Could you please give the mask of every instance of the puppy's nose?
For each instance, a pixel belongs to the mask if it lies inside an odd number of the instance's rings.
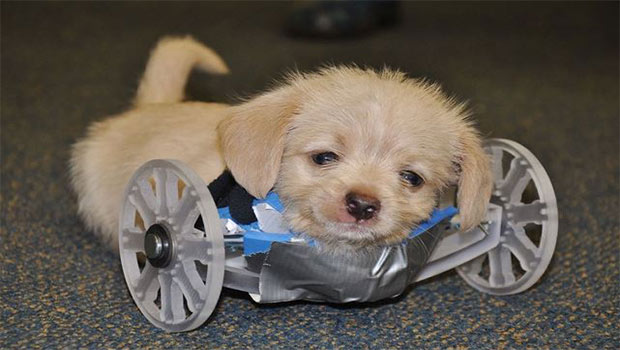
[[[358,220],[368,220],[376,216],[379,211],[381,207],[381,202],[377,199],[371,196],[364,195],[353,192],[349,192],[345,197],[347,212],[353,217]]]

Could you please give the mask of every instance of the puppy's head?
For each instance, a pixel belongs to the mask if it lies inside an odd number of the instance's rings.
[[[285,85],[232,108],[231,116],[220,124],[219,129],[223,154],[227,165],[238,182],[255,196],[262,197],[275,186],[286,208],[285,214],[293,230],[317,239],[325,246],[346,246],[361,247],[394,243],[403,240],[415,225],[429,216],[441,191],[451,184],[458,184],[458,201],[462,229],[470,229],[482,219],[490,196],[491,182],[488,160],[481,147],[478,134],[468,122],[462,106],[454,103],[444,96],[437,86],[406,78],[403,74],[387,70],[380,72],[351,68],[326,68],[318,73],[292,76]]]

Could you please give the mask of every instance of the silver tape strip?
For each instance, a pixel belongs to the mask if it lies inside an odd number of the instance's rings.
[[[448,220],[444,221],[418,236],[410,239],[400,245],[385,247],[374,253],[346,256],[322,253],[315,248],[302,244],[274,242],[264,261],[260,272],[259,289],[261,303],[273,303],[300,300],[340,303],[355,302],[369,302],[398,296],[414,281],[417,274],[426,262],[439,239]]]

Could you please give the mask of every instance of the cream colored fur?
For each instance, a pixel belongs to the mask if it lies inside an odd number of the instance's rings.
[[[448,99],[437,86],[408,78],[403,74],[386,69],[380,72],[349,67],[329,67],[312,74],[291,74],[280,87],[235,106],[181,101],[187,76],[194,65],[218,74],[227,72],[226,65],[214,52],[189,38],[168,38],[161,41],[153,52],[138,90],[135,109],[92,125],[86,137],[74,145],[71,163],[73,183],[79,198],[79,210],[88,225],[100,233],[113,247],[117,248],[117,223],[123,189],[130,176],[143,163],[152,158],[174,158],[185,162],[208,183],[228,167],[238,182],[254,195],[262,197],[275,186],[285,205],[285,214],[293,230],[312,237],[331,250],[366,247],[393,243],[403,239],[413,226],[428,217],[440,194],[448,185],[459,184],[458,201],[463,229],[471,229],[483,218],[490,195],[491,179],[487,156],[482,150],[478,134],[469,121],[463,106]],[[352,191],[377,198],[381,203],[381,209],[374,218],[363,223],[347,223],[338,219],[345,209],[344,196]],[[327,166],[320,166],[312,162],[312,155],[327,151],[337,153],[339,160]],[[425,178],[423,186],[413,187],[403,181],[399,174],[404,170],[413,171]]]

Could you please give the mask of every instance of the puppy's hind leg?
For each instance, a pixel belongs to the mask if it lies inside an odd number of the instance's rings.
[[[196,67],[213,74],[227,74],[229,70],[225,62],[211,49],[188,36],[186,37],[165,37],[160,40],[153,50],[140,83],[134,103],[137,106],[158,103],[176,103],[182,101],[184,94],[184,88],[192,68]]]

